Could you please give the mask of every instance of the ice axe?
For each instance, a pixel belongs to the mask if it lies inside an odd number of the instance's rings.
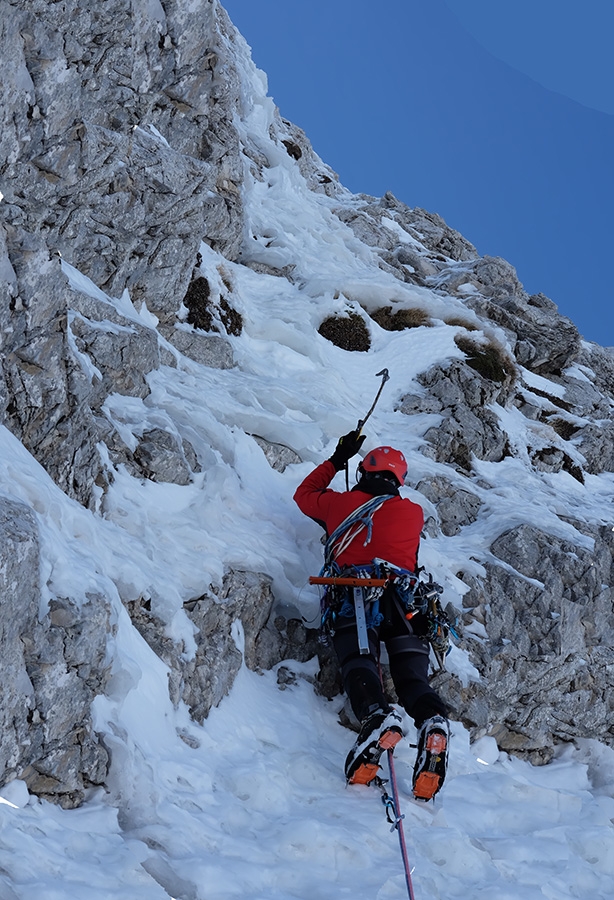
[[[381,394],[385,384],[390,378],[388,369],[384,368],[383,370],[376,374],[376,377],[382,377],[382,381],[372,405],[364,418],[359,420],[357,424],[357,432],[360,436],[361,431],[373,412]]]
[[[357,436],[360,436],[363,428],[373,412],[377,404],[385,384],[390,378],[388,369],[386,368],[377,373],[375,377],[381,377],[382,381],[374,400],[370,408],[364,418],[358,420],[357,426],[356,428]],[[345,470],[346,490],[349,490],[349,463],[345,462]]]

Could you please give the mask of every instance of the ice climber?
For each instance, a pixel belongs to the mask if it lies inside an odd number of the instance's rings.
[[[394,586],[388,586],[379,602],[379,614],[366,619],[368,646],[360,650],[352,588],[337,588],[337,610],[332,641],[340,666],[343,684],[353,711],[360,724],[358,739],[346,758],[345,773],[349,783],[368,784],[379,770],[379,760],[384,750],[391,749],[403,738],[401,715],[386,701],[379,670],[380,642],[384,642],[388,655],[391,675],[399,701],[418,729],[418,748],[413,777],[413,789],[416,799],[429,800],[440,790],[445,777],[449,739],[447,707],[428,682],[429,649],[424,615],[408,615]],[[340,439],[333,454],[304,479],[293,496],[301,511],[323,527],[331,544],[336,571],[348,575],[372,566],[374,560],[385,561],[411,573],[416,572],[418,548],[424,519],[422,507],[398,495],[407,474],[407,463],[401,451],[384,446],[370,450],[358,466],[359,481],[350,491],[338,492],[328,488],[334,477],[360,449],[365,438],[353,430]],[[345,524],[357,509],[375,498],[383,499],[374,513]],[[329,539],[337,531],[336,542]]]

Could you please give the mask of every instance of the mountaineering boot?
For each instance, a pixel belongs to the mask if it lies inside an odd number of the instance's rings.
[[[377,775],[379,768],[379,760],[384,750],[393,749],[403,736],[401,716],[393,709],[386,711],[379,709],[363,720],[359,734],[354,746],[348,755],[345,764],[345,771],[347,782],[351,784],[369,784]]]
[[[426,720],[420,728],[418,736],[418,745],[417,756],[413,776],[413,794],[416,799],[426,801],[431,800],[441,788],[445,778],[450,734],[448,721],[442,715],[437,715]]]

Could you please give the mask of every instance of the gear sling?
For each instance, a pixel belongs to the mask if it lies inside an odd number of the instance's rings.
[[[385,578],[372,578],[372,567],[348,567],[348,576],[343,576],[340,569],[334,561],[366,527],[367,532],[365,546],[370,542],[372,530],[372,519],[374,514],[394,493],[373,497],[357,508],[337,526],[326,542],[325,549],[325,562],[319,577],[310,577],[310,583],[328,585],[323,598],[322,625],[324,632],[334,633],[334,620],[337,614],[349,616],[355,615],[358,635],[359,654],[365,655],[370,652],[367,630],[370,624],[378,624],[383,618],[379,612],[379,599],[387,582]],[[347,591],[351,588],[353,592],[353,609],[347,598]],[[341,607],[338,587],[342,587],[342,596],[346,599]],[[368,621],[366,607],[370,607],[370,615]]]

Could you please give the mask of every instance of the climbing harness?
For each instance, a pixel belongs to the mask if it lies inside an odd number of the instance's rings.
[[[370,566],[340,568],[333,562],[326,563],[319,576],[310,576],[309,583],[326,587],[321,597],[320,635],[323,643],[334,636],[337,617],[356,618],[360,654],[365,655],[369,653],[368,629],[379,626],[385,618],[381,610],[381,601],[385,592],[392,597],[406,620],[411,624],[416,616],[421,616],[424,629],[424,636],[428,639],[440,671],[445,670],[445,657],[450,649],[450,634],[458,639],[458,635],[446,612],[442,608],[440,598],[443,588],[433,580],[433,576],[420,570],[416,573],[401,568],[376,557]],[[423,575],[427,577],[427,581],[422,580]]]
[[[311,576],[308,581],[312,584],[326,585],[327,589],[321,601],[321,625],[325,637],[334,635],[334,623],[338,615],[349,618],[356,617],[359,652],[362,656],[370,653],[368,634],[368,629],[380,624],[384,617],[379,611],[379,599],[387,583],[385,579],[375,579],[362,574],[363,570],[352,568],[353,575],[325,576]],[[347,591],[351,588],[353,593],[353,603],[349,602]]]

